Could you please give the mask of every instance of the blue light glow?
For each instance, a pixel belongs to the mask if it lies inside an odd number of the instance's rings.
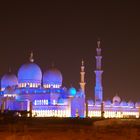
[[[75,96],[77,91],[76,90],[74,87],[72,87],[69,89],[69,93],[71,96]]]
[[[5,88],[9,86],[14,86],[18,85],[18,80],[16,76],[17,75],[11,74],[6,74],[2,77],[1,82],[1,87],[4,88]]]
[[[41,83],[42,75],[41,69],[40,68],[37,64],[33,63],[28,63],[23,65],[22,65],[19,70],[18,73],[18,79],[19,83],[29,83],[27,82],[36,83]]]
[[[43,84],[57,85],[62,85],[62,75],[60,71],[54,68],[53,68],[51,69],[50,69],[43,74]]]

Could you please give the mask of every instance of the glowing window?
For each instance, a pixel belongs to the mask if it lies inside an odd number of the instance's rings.
[[[30,83],[30,87],[32,87],[32,83]]]
[[[34,102],[34,105],[37,105],[36,99]]]
[[[48,104],[48,100],[45,100],[46,104],[47,106]]]
[[[53,100],[53,105],[56,105],[56,100]]]

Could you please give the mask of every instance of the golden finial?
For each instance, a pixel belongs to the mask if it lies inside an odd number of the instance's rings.
[[[84,66],[84,60],[82,58],[82,66]]]
[[[97,42],[97,47],[100,48],[100,47],[101,42],[99,38]]]
[[[29,60],[31,61],[29,62],[34,62],[33,56],[33,52],[31,51]]]

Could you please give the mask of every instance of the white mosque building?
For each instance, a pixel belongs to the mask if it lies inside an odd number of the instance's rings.
[[[81,76],[80,87],[77,91],[74,87],[68,88],[62,86],[63,78],[62,73],[58,69],[53,67],[49,69],[42,73],[41,68],[34,61],[32,52],[29,61],[21,66],[18,71],[17,75],[10,72],[4,75],[1,79],[0,103],[1,109],[2,114],[5,110],[18,111],[29,111],[32,117],[78,117],[76,116],[83,117],[94,117],[117,118],[140,118],[140,102],[135,103],[130,101],[128,102],[124,101],[117,95],[113,97],[112,102],[111,100],[103,101],[103,94],[102,77],[103,71],[101,66],[101,62],[102,58],[101,53],[100,41],[98,41],[96,51],[97,51],[96,60],[96,65],[95,74],[96,78],[94,91],[95,99],[91,100],[86,100],[85,85],[86,87],[85,78],[85,70],[84,61],[82,61],[80,76]]]

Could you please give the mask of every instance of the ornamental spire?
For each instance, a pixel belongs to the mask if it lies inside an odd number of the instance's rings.
[[[81,64],[82,62],[82,66],[84,66],[84,60],[82,58]]]
[[[83,91],[84,93],[85,91],[85,83],[86,85],[85,80],[85,73],[84,68],[85,70],[84,62],[83,58],[81,62],[82,65],[81,66],[80,77],[81,81],[80,82],[80,86]]]
[[[101,41],[98,39],[97,43],[97,47],[100,48]]]
[[[11,73],[11,67],[9,67],[9,71],[7,72]]]
[[[97,48],[96,49],[97,55],[95,56],[96,60],[96,64],[95,77],[95,105],[97,101],[98,101],[102,102],[103,98],[103,94],[102,79],[102,73],[103,73],[102,69],[101,65],[102,67],[102,60],[101,62],[102,58],[101,51],[101,46],[100,45],[101,43],[99,39],[98,38],[97,44]]]
[[[101,42],[99,38],[97,42],[97,47],[96,52],[97,50],[97,56],[101,56]]]
[[[30,62],[34,62],[33,53],[31,50],[30,57],[29,58]]]

